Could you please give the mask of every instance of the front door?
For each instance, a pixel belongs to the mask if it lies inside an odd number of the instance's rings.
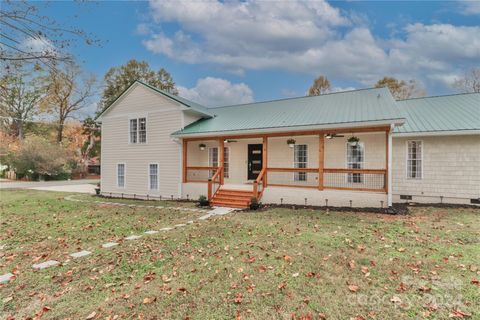
[[[261,144],[249,144],[248,147],[248,180],[255,180],[259,174],[262,169],[263,166],[262,161],[263,157],[262,153],[263,145]]]

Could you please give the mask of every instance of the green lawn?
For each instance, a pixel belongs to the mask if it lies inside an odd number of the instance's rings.
[[[256,212],[243,212],[219,217],[170,231],[123,243],[115,248],[107,250],[100,247],[103,242],[120,240],[125,236],[158,229],[198,218],[202,213],[180,210],[119,207],[63,200],[64,193],[19,190],[11,191],[0,190],[0,197],[0,260],[0,274],[15,271],[17,279],[0,287],[0,319],[13,315],[17,320],[42,314],[42,319],[72,318],[121,319],[298,319],[447,319],[454,315],[474,319],[480,316],[480,209],[464,209],[414,208],[408,216],[393,216],[365,213],[350,213],[333,211],[274,209]],[[69,253],[83,249],[93,251],[91,256],[68,262],[61,266],[34,272],[30,267],[34,263],[55,259],[65,263]],[[172,206],[194,207],[189,203],[166,203]],[[80,194],[79,199],[92,200],[98,199]]]

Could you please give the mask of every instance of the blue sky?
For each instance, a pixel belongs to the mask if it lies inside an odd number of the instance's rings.
[[[172,75],[183,96],[207,105],[222,105],[274,99],[304,95],[315,75],[324,74],[329,78],[336,90],[371,87],[374,82],[385,75],[392,75],[406,80],[417,79],[430,95],[454,93],[451,83],[469,68],[480,65],[480,2],[453,1],[393,2],[366,1],[331,2],[317,1],[304,2],[292,1],[273,2],[237,1],[203,3],[199,2],[152,1],[148,2],[52,2],[42,12],[60,22],[91,32],[103,43],[100,47],[78,44],[71,48],[85,69],[101,78],[110,67],[120,65],[133,58],[148,61],[153,68],[166,68]]]

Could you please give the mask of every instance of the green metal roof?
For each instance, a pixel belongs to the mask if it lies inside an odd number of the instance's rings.
[[[405,125],[395,128],[396,133],[436,132],[443,131],[480,130],[480,93],[469,93],[465,94],[460,94],[444,96],[417,98],[397,101],[398,108],[406,119]]]
[[[323,125],[338,125],[344,123],[385,121],[402,121],[403,117],[388,89],[384,88],[372,88],[320,95],[246,104],[213,108],[208,109],[215,117],[207,119],[202,119],[173,134],[179,136],[221,132],[281,128],[297,129],[303,127]]]

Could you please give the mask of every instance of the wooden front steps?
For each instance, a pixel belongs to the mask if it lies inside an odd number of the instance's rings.
[[[227,207],[238,208],[249,208],[252,196],[253,196],[253,191],[238,190],[228,189],[220,189],[214,196],[211,202],[211,206]]]

